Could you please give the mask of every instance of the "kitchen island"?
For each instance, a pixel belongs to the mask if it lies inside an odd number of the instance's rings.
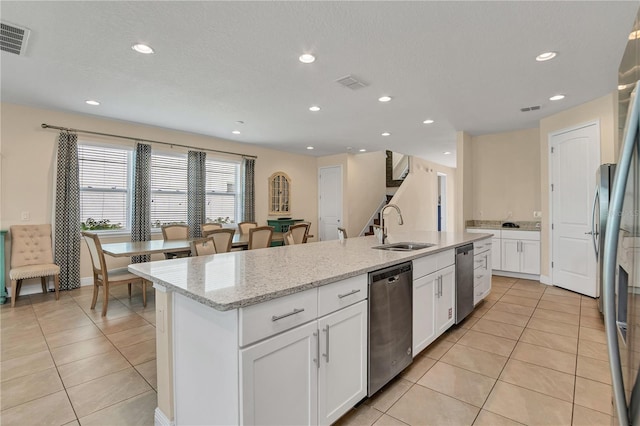
[[[365,237],[171,260],[130,265],[129,270],[153,282],[156,289],[158,394],[156,424],[241,424],[264,423],[277,418],[279,423],[327,424],[335,421],[366,394],[367,273],[403,262],[438,254],[464,244],[487,239],[490,234],[411,232],[391,235],[388,243],[406,241],[435,244],[430,248],[404,252],[371,249],[379,244],[375,237]]]

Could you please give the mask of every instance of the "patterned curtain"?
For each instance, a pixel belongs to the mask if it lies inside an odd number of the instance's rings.
[[[206,152],[194,151],[188,151],[188,180],[187,203],[188,207],[187,216],[187,222],[189,226],[189,237],[194,238],[201,237],[201,225],[206,222]]]
[[[243,221],[255,221],[255,159],[249,158],[245,158],[244,161],[243,193],[244,197],[243,204]]]
[[[131,237],[131,241],[146,241],[151,239],[150,208],[150,178],[151,156],[151,145],[141,143],[137,143],[134,162],[135,166],[133,192],[132,220]],[[132,256],[131,263],[137,263],[146,262],[150,261],[150,255]]]
[[[61,132],[58,137],[56,175],[55,224],[54,260],[60,268],[60,290],[70,290],[80,287],[80,207],[78,155],[77,146],[77,135],[69,132]]]

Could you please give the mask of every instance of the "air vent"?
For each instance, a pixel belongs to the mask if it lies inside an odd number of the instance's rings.
[[[23,28],[3,22],[0,22],[0,50],[19,55],[24,55],[28,38],[30,33],[30,29]]]
[[[368,84],[358,79],[352,75],[349,75],[344,77],[337,80],[335,81],[339,84],[345,87],[350,89],[355,90],[369,86],[368,85]]]
[[[540,108],[539,104],[538,106],[533,106],[521,108],[521,112],[525,112],[539,110]]]

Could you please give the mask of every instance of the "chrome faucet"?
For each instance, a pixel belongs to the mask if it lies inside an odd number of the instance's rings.
[[[380,244],[384,244],[387,237],[387,231],[385,226],[384,215],[385,210],[390,207],[394,208],[398,214],[398,225],[403,225],[403,221],[402,214],[399,207],[395,204],[387,204],[382,208],[380,212],[381,222],[381,239]]]

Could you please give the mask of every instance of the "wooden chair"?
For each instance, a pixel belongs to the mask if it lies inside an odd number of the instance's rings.
[[[338,234],[338,238],[341,240],[343,239],[347,239],[347,233],[345,228],[339,227],[337,229]]]
[[[299,224],[291,225],[288,230],[292,233],[295,243],[298,244],[306,243],[306,237],[308,234],[308,224],[304,223]]]
[[[283,240],[285,245],[292,245],[296,244],[295,240],[291,231],[287,231],[287,232],[283,234]]]
[[[241,222],[239,223],[238,224],[238,229],[240,234],[245,234],[249,233],[249,230],[258,226],[256,222]]]
[[[223,228],[221,229],[213,230],[209,232],[208,237],[211,237],[214,243],[216,252],[219,253],[223,253],[231,251],[232,247],[233,237],[235,233],[234,229]]]
[[[202,256],[214,254],[216,253],[216,249],[213,238],[209,236],[195,240],[190,243],[191,247],[191,256]]]
[[[129,272],[126,267],[116,269],[108,270],[98,235],[94,233],[86,232],[81,232],[88,247],[93,267],[93,279],[94,283],[93,294],[91,305],[91,309],[95,309],[98,296],[99,287],[103,286],[103,301],[102,316],[106,316],[109,298],[109,287],[116,285],[128,284],[128,288],[129,298],[131,298],[131,286],[138,283],[142,285],[142,290],[143,306],[146,306],[146,281],[141,277]]]
[[[270,226],[263,226],[261,227],[256,227],[249,229],[249,237],[248,248],[249,250],[270,247],[272,239],[273,230],[274,228]]]
[[[164,241],[174,240],[185,240],[189,238],[189,229],[188,225],[178,224],[171,224],[167,225],[164,225],[161,227]],[[176,252],[165,253],[165,258],[170,259],[189,256],[190,252],[188,251],[182,251]]]
[[[60,267],[54,263],[53,256],[50,223],[41,225],[15,225],[10,227],[11,241],[11,257],[9,274],[11,281],[11,306],[14,307],[22,284],[22,279],[41,278],[42,291],[46,294],[47,276],[54,276],[55,296],[57,301],[59,297],[59,281]]]
[[[222,224],[216,223],[206,223],[201,225],[201,231],[202,237],[207,237],[210,232],[214,230],[220,229],[222,228]]]

